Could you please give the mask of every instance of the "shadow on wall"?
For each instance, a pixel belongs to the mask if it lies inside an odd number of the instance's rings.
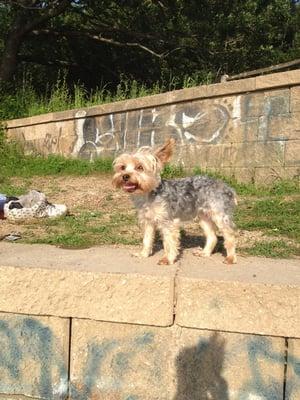
[[[173,400],[229,400],[227,381],[222,377],[222,373],[225,354],[225,340],[221,337],[219,333],[213,333],[208,340],[202,340],[195,346],[183,349],[178,355],[176,360],[177,380],[177,392]]]

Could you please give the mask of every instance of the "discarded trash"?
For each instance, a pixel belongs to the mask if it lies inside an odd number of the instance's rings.
[[[2,237],[1,240],[11,241],[12,242],[18,240],[22,238],[21,235],[12,233],[13,234],[9,234]]]
[[[47,217],[51,218],[63,216],[67,214],[68,210],[66,205],[62,204],[53,204],[49,202],[46,198],[45,194],[36,190],[31,190],[28,194],[17,197],[11,197],[1,194],[0,195],[0,219],[7,219],[12,221],[25,220],[35,218],[43,218]]]
[[[7,197],[3,194],[0,194],[0,219],[4,219],[4,205],[6,202]]]

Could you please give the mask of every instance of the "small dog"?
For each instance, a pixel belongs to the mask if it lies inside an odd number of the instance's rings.
[[[168,180],[161,179],[160,174],[166,162],[170,161],[175,143],[175,139],[169,139],[164,145],[155,151],[150,147],[142,147],[133,154],[122,154],[114,160],[114,168],[113,185],[117,188],[121,188],[131,195],[134,204],[138,211],[138,218],[144,232],[142,252],[138,256],[149,257],[152,251],[156,228],[161,231],[165,255],[158,264],[173,264],[179,255],[180,222],[199,218],[199,223],[204,233],[206,240],[205,248],[197,250],[194,254],[199,256],[208,257],[212,254],[217,242],[216,230],[218,229],[224,238],[224,244],[227,254],[224,262],[230,264],[236,263],[236,243],[234,225],[232,218],[234,208],[237,203],[234,190],[221,181],[205,176],[198,176]]]

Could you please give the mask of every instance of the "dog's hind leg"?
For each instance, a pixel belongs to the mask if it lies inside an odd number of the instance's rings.
[[[215,226],[211,219],[208,217],[204,217],[203,215],[200,220],[200,225],[203,231],[205,238],[206,241],[204,249],[199,249],[194,251],[193,254],[197,256],[206,257],[210,257],[217,243],[217,237],[215,231]]]
[[[218,212],[212,214],[212,218],[220,232],[224,238],[224,246],[226,250],[226,257],[224,262],[228,264],[233,264],[237,262],[236,251],[236,237],[235,233],[234,224],[231,219],[231,217],[223,213]]]

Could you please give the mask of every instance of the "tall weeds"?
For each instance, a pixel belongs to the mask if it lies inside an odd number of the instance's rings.
[[[116,88],[110,90],[104,85],[88,92],[85,87],[79,83],[73,85],[72,87],[68,86],[65,75],[60,73],[53,87],[48,87],[43,94],[37,92],[33,84],[33,80],[30,76],[25,75],[21,84],[16,87],[8,86],[4,87],[3,84],[0,88],[0,121],[36,115],[53,112],[86,107],[117,101],[147,96],[177,89],[184,88],[210,83],[212,79],[210,75],[204,76],[197,74],[185,77],[182,81],[170,76],[167,81],[161,82],[157,82],[149,87],[144,83],[129,79],[124,76],[120,76],[120,81]]]

